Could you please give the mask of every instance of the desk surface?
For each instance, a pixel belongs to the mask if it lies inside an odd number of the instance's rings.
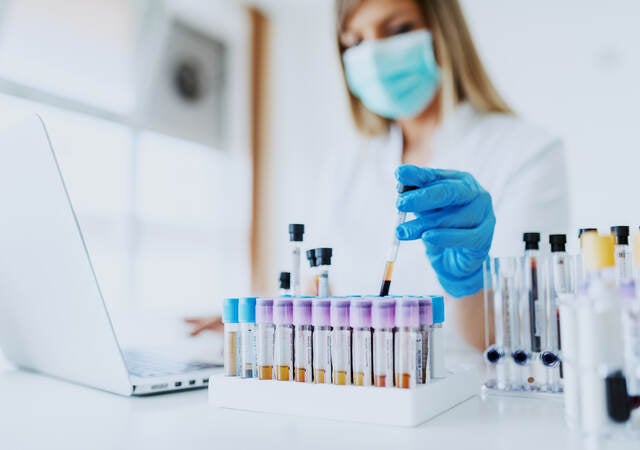
[[[30,449],[152,449],[156,450],[180,448],[197,449],[230,448],[300,449],[377,448],[419,449],[432,448],[546,450],[556,448],[565,450],[586,448],[585,444],[570,433],[564,425],[562,403],[558,401],[500,397],[474,398],[416,428],[397,428],[218,409],[208,404],[206,390],[194,391],[142,398],[125,398],[36,374],[19,371],[5,366],[0,372],[0,448],[13,450]],[[639,449],[639,442],[610,442],[593,448]]]

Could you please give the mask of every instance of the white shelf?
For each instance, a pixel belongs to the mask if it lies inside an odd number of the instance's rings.
[[[253,379],[244,379],[219,375],[212,376],[209,382],[209,402],[218,407],[270,413],[399,426],[416,426],[450,409],[468,399],[480,393],[481,382],[477,369],[470,367],[462,367],[449,371],[449,376],[412,389],[385,388],[308,384],[293,382],[268,381]]]

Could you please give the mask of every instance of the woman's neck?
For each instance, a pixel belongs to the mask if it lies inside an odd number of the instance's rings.
[[[435,132],[440,121],[440,93],[438,92],[434,98],[424,111],[417,116],[410,119],[403,119],[396,121],[402,131],[403,139],[402,163],[406,164],[412,164],[420,166],[427,166],[431,160],[432,156],[432,139]]]

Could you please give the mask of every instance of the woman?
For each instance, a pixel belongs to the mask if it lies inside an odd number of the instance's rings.
[[[324,185],[334,190],[323,216],[330,219],[324,226],[337,253],[333,279],[335,291],[367,293],[376,288],[371,275],[357,278],[353,272],[380,275],[387,250],[381,239],[392,233],[396,209],[413,214],[413,218],[396,229],[399,240],[412,241],[402,245],[391,289],[399,293],[436,293],[442,288],[447,296],[448,323],[453,323],[464,340],[480,349],[483,345],[483,321],[482,264],[491,251],[495,256],[520,253],[522,231],[565,232],[568,221],[568,200],[562,144],[556,139],[516,117],[492,84],[478,56],[457,0],[337,0],[337,31],[339,48],[354,121],[363,138],[363,151],[342,153]],[[396,182],[420,188],[397,196],[394,189]]]

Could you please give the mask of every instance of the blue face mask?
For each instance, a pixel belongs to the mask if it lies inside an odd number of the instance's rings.
[[[389,119],[411,118],[423,111],[434,97],[440,82],[440,72],[434,56],[431,34],[425,30],[419,30],[380,40],[366,41],[345,51],[343,57],[347,82],[350,90],[372,112]]]

